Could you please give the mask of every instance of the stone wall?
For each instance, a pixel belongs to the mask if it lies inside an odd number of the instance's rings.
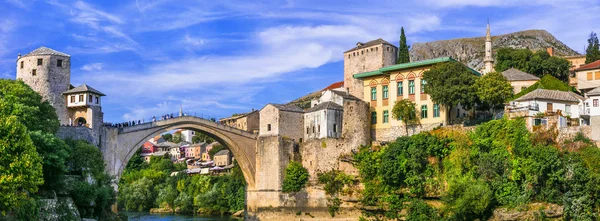
[[[590,117],[591,133],[590,137],[592,140],[599,141],[600,141],[600,116],[592,116]]]
[[[558,131],[557,142],[560,143],[564,142],[566,140],[572,140],[579,132],[583,133],[586,137],[591,137],[592,135],[591,131],[593,127],[589,126],[585,125],[586,126],[577,126],[565,127],[558,129]]]
[[[94,145],[98,146],[100,138],[99,137],[91,128],[80,126],[82,127],[75,127],[61,126],[58,131],[57,136],[60,138],[65,139],[84,140]]]
[[[286,219],[299,220],[356,220],[361,211],[353,209],[353,203],[342,202],[340,214],[333,219],[327,211],[327,197],[321,185],[316,184],[317,173],[333,170],[340,170],[348,174],[357,174],[356,168],[344,160],[351,156],[353,150],[357,150],[362,145],[370,144],[370,129],[368,123],[369,108],[367,102],[350,100],[344,102],[342,137],[338,139],[317,139],[299,144],[299,153],[293,151],[296,144],[290,140],[274,136],[259,136],[257,145],[256,189],[247,191],[247,220],[282,220]],[[297,193],[282,193],[281,189],[286,167],[291,160],[296,160],[302,162],[303,166],[308,169],[310,175],[309,184],[305,189]]]
[[[407,136],[407,132],[408,131],[408,135],[412,135],[427,131],[433,130],[435,128],[442,126],[442,124],[438,123],[431,124],[427,124],[415,125],[408,126],[408,130],[406,131],[406,126],[393,126],[389,128],[385,128],[375,129],[371,130],[371,136],[377,141],[392,141],[396,139],[401,136]]]
[[[376,70],[382,67],[395,64],[396,61],[397,47],[386,44],[381,44],[370,47],[356,50],[344,53],[344,87],[348,88],[351,95],[363,99],[363,84],[362,80],[353,78],[354,73],[355,74]]]
[[[67,114],[65,96],[61,94],[70,88],[70,57],[51,55],[40,55],[38,56],[30,56],[22,57],[17,60],[16,77],[17,79],[21,79],[35,91],[37,92],[55,108],[61,125],[66,125],[69,123]],[[62,60],[62,67],[57,67],[57,61],[58,59]],[[42,65],[37,65],[37,59],[43,59]],[[35,68],[36,72],[35,77],[32,72]],[[23,66],[21,69],[21,63]]]
[[[303,130],[304,122],[303,113],[297,112],[283,111],[279,111],[280,118],[278,128],[279,126],[279,135],[292,139],[298,143],[303,137]]]

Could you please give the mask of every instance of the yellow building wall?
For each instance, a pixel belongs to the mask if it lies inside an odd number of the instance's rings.
[[[434,104],[429,95],[421,93],[422,82],[421,82],[423,72],[427,71],[431,66],[416,68],[387,73],[381,75],[369,77],[363,79],[364,96],[364,100],[371,104],[371,112],[375,111],[377,114],[377,124],[371,124],[371,129],[387,129],[393,127],[400,127],[404,128],[404,122],[392,118],[392,110],[394,105],[397,100],[406,99],[410,99],[409,90],[409,78],[414,77],[415,89],[414,97],[412,101],[416,104],[417,114],[422,125],[439,124],[444,123],[447,117],[444,106],[440,105],[440,113],[439,117],[434,117]],[[383,93],[383,85],[385,81],[389,81],[388,88],[388,98],[387,105],[384,104]],[[402,97],[397,97],[398,83],[398,79],[402,79],[403,89]],[[371,101],[371,90],[372,86],[375,86],[377,90],[377,97],[376,101]],[[427,105],[427,118],[421,118],[421,105]],[[389,114],[389,123],[383,123],[383,116],[384,110],[387,110]]]

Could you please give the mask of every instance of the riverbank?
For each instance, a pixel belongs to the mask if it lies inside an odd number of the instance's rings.
[[[174,214],[163,214],[144,212],[124,212],[122,213],[128,216],[128,221],[184,221],[182,220],[189,221],[209,221],[207,220],[214,221],[239,221],[243,219],[233,218],[226,215],[221,216],[217,215],[196,215]]]

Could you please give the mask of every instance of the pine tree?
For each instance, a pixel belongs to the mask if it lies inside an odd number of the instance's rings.
[[[593,62],[597,60],[600,60],[600,46],[598,38],[596,34],[597,33],[591,32],[590,36],[588,40],[588,46],[586,50],[586,64]]]
[[[397,60],[397,64],[407,63],[410,62],[409,53],[409,47],[406,42],[406,38],[403,27],[401,29],[401,34],[399,44]]]

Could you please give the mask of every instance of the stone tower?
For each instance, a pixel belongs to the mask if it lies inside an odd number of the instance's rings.
[[[344,87],[348,90],[350,94],[361,99],[364,97],[363,81],[359,79],[354,79],[352,75],[365,72],[373,71],[386,66],[394,65],[397,59],[397,47],[380,38],[366,43],[358,42],[355,47],[345,52],[344,53]]]
[[[490,27],[489,20],[488,20],[486,33],[485,50],[484,65],[484,69],[483,74],[486,74],[494,71],[493,65],[494,61],[492,55],[492,39],[490,33]]]
[[[22,80],[52,105],[55,109],[61,124],[65,125],[69,123],[66,105],[64,97],[62,93],[70,89],[70,55],[45,47],[41,47],[23,56],[19,55],[17,61],[16,78]]]

